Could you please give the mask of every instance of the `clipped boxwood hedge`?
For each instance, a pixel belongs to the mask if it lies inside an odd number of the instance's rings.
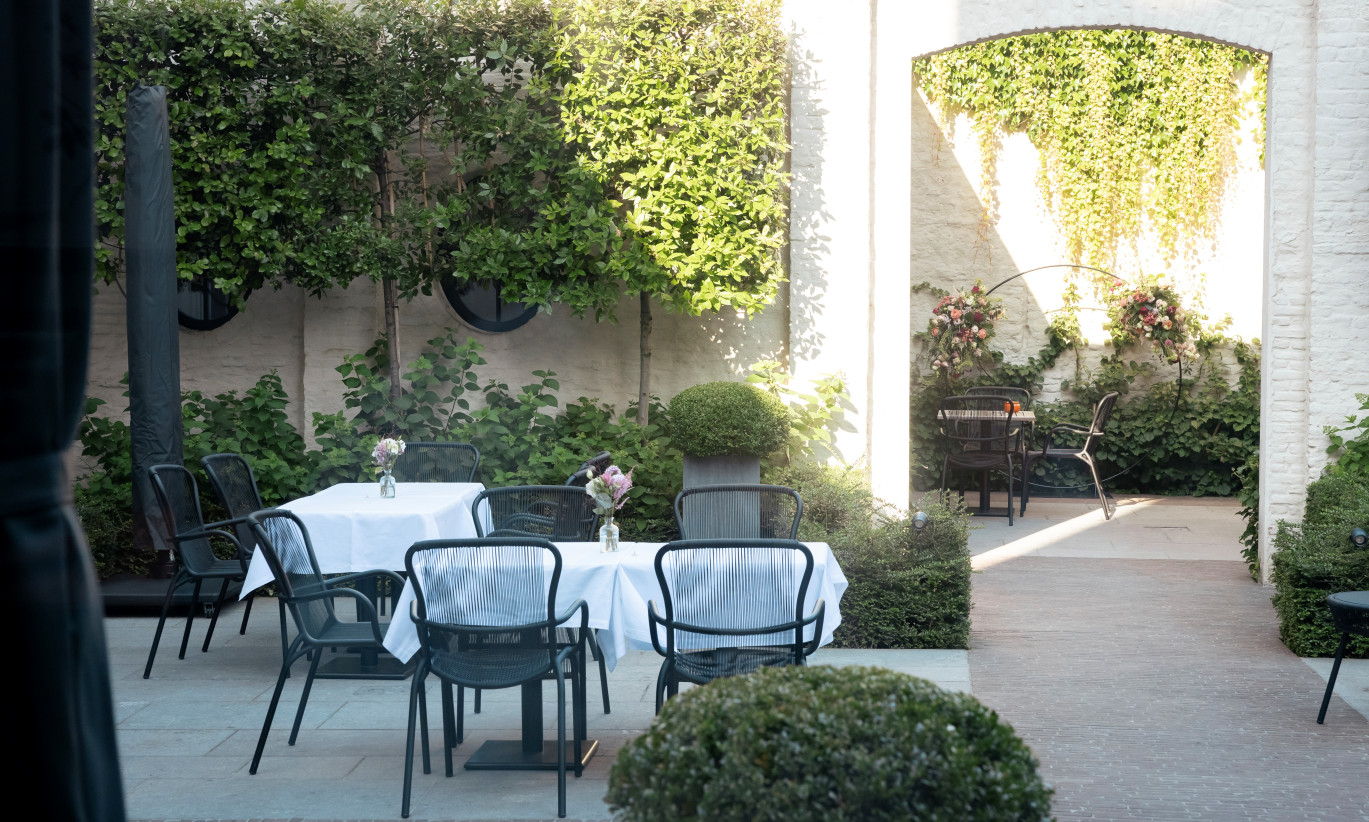
[[[873,822],[883,819],[958,822],[1050,819],[1051,789],[1042,782],[1034,755],[1006,723],[971,696],[945,691],[924,680],[878,668],[812,666],[766,669],[750,675],[722,679],[670,699],[647,732],[621,749],[610,771],[607,801],[624,822],[691,820],[765,822]]]
[[[1290,650],[1302,657],[1332,656],[1340,639],[1325,601],[1328,594],[1342,591],[1369,590],[1369,549],[1353,546],[1349,540],[1350,530],[1356,527],[1369,528],[1369,477],[1327,475],[1308,485],[1303,521],[1295,524],[1279,521],[1274,539],[1273,574],[1276,591],[1273,603],[1279,618],[1281,638]],[[1369,638],[1351,636],[1346,656],[1369,657]]]
[[[713,382],[697,385],[680,392],[669,402],[669,415],[671,440],[689,456],[765,456],[782,447],[788,439],[790,424],[788,410],[779,398],[749,383],[729,382]]]
[[[931,493],[918,502],[918,509],[930,515],[926,528],[918,532],[908,516],[880,516],[887,509],[876,502],[862,473],[850,468],[802,463],[766,472],[765,481],[796,488],[804,501],[800,540],[828,542],[849,583],[840,603],[842,622],[835,632],[833,647],[864,648],[918,648],[951,649],[969,647],[972,572],[968,544],[968,514],[955,502],[950,508]]]

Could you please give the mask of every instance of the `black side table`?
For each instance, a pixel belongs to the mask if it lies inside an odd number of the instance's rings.
[[[1369,591],[1331,593],[1327,599],[1335,624],[1341,635],[1317,721],[1319,725],[1323,723],[1350,634],[1369,637]]]

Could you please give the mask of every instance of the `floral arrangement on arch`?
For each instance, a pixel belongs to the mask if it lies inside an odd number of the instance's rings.
[[[932,367],[938,373],[957,380],[971,366],[992,364],[989,342],[995,334],[995,322],[1006,315],[1000,300],[987,297],[981,283],[977,281],[968,291],[943,296],[933,311],[923,338],[929,343]]]
[[[1145,282],[1138,286],[1114,285],[1108,300],[1109,331],[1114,348],[1118,351],[1144,341],[1150,342],[1167,362],[1173,363],[1183,359],[1193,359],[1197,353],[1196,344],[1191,340],[1190,325],[1193,317],[1183,309],[1179,294],[1170,286],[1156,282]]]

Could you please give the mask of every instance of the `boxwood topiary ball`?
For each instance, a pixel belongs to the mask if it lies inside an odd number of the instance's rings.
[[[779,398],[749,383],[729,382],[713,382],[697,385],[680,392],[669,403],[670,437],[689,456],[763,456],[780,448],[787,440],[789,433],[789,417],[787,408]]]
[[[943,690],[924,680],[878,668],[813,666],[764,669],[754,674],[721,679],[670,700],[647,732],[621,749],[611,770],[607,800],[622,820],[646,822],[659,820],[865,822],[876,820],[962,821],[1049,820],[1051,789],[1040,779],[1036,758],[1008,725],[972,697]]]

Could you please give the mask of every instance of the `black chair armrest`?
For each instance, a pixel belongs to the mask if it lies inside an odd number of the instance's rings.
[[[654,650],[662,656],[668,656],[669,652],[661,646],[657,637],[656,626],[659,624],[667,626],[667,631],[669,628],[669,624],[666,619],[658,614],[654,600],[648,600],[648,608],[649,628],[651,635],[651,639]]]
[[[805,626],[810,623],[815,624],[813,639],[809,642],[804,644],[802,651],[804,658],[815,652],[819,646],[822,636],[822,632],[825,616],[825,600],[819,599],[815,604],[814,612],[804,619],[801,624]]]
[[[177,545],[183,542],[198,539],[207,539],[216,537],[228,540],[234,546],[235,552],[234,559],[238,560],[244,577],[247,572],[247,562],[252,556],[245,552],[241,544],[235,535],[223,530],[210,529],[206,527],[204,530],[199,530],[178,535],[173,538],[173,543]]]
[[[370,623],[377,645],[383,644],[384,635],[380,628],[378,617],[375,607],[369,598],[359,591],[348,588],[324,588],[326,589],[306,594],[297,594],[292,598],[294,602],[306,602],[343,596],[355,599],[357,603],[358,617],[358,623],[363,619]],[[318,638],[305,635],[312,642],[320,642]]]
[[[581,617],[579,630],[581,638],[579,641],[583,642],[583,635],[588,629],[588,606],[585,600],[578,599],[562,613],[556,616],[556,627],[564,627],[564,623],[572,617],[579,610]]]

